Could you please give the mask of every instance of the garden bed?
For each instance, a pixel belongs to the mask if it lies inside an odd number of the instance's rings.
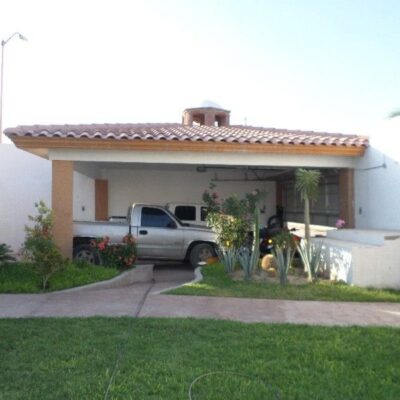
[[[299,300],[332,301],[382,302],[400,302],[400,291],[388,289],[376,289],[362,288],[348,285],[327,280],[323,280],[313,283],[287,284],[284,286],[279,285],[276,278],[266,278],[265,280],[247,281],[233,279],[228,276],[220,264],[213,264],[202,268],[203,280],[192,284],[185,285],[179,288],[166,292],[170,294],[227,297],[255,298],[274,299]],[[291,278],[289,275],[289,283]]]
[[[111,279],[119,274],[118,269],[90,265],[69,263],[65,270],[55,273],[49,280],[49,286],[46,292],[66,289],[85,285],[97,282]],[[41,279],[34,271],[31,264],[20,262],[14,263],[6,263],[0,265],[0,293],[42,293],[41,286]]]

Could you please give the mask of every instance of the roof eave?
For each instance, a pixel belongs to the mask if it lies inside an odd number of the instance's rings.
[[[360,157],[364,155],[367,146],[361,146],[301,144],[287,144],[233,143],[218,141],[182,141],[176,140],[172,141],[164,140],[129,140],[72,138],[24,137],[13,135],[9,135],[10,138],[16,146],[24,150],[43,156],[47,154],[49,149],[92,150],[144,151],[164,151],[187,152],[205,152],[260,153],[310,155],[350,157]]]

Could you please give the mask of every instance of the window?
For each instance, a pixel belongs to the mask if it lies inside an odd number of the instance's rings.
[[[147,207],[142,207],[141,223],[142,227],[151,227],[166,228],[175,227],[176,225],[175,223],[163,210],[155,208]]]
[[[207,213],[208,215],[208,208],[206,207],[201,207],[201,221],[206,221]]]
[[[180,220],[187,221],[196,221],[196,207],[194,206],[176,206],[175,210],[175,214]]]

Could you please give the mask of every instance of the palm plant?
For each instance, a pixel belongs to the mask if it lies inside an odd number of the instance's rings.
[[[311,251],[310,217],[310,203],[315,200],[318,194],[318,188],[321,174],[319,170],[309,170],[300,168],[297,169],[295,174],[296,176],[295,189],[299,192],[302,199],[304,203],[304,213],[305,235],[305,248],[308,256],[304,259],[302,256],[303,262],[312,258]],[[304,265],[305,269],[309,271],[309,266]]]
[[[318,187],[321,176],[320,170],[309,170],[300,168],[296,170],[296,176],[295,189],[299,192],[302,199],[304,203],[304,212],[305,234],[305,239],[310,247],[310,203],[315,200],[318,194]]]

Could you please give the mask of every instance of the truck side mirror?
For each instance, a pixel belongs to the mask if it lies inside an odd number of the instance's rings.
[[[170,221],[167,225],[167,229],[168,228],[174,229],[178,227],[177,226],[175,222],[174,221]]]

